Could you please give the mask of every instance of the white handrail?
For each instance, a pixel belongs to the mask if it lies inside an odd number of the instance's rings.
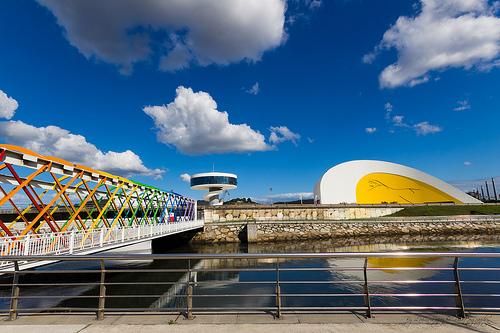
[[[123,244],[129,242],[137,242],[137,240],[155,238],[153,237],[171,234],[203,227],[205,221],[201,220],[194,220],[152,225],[128,226],[113,229],[105,228],[95,229],[89,232],[85,230],[75,230],[67,232],[60,232],[41,234],[36,237],[28,235],[14,239],[7,237],[0,238],[0,258],[3,256],[25,256],[48,255],[75,254],[88,250],[99,248],[107,247],[114,244]],[[0,268],[8,263],[0,260]]]

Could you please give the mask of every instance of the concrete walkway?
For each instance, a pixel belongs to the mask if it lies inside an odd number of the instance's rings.
[[[297,333],[302,332],[344,332],[348,333],[365,332],[373,333],[386,332],[406,333],[413,332],[451,333],[468,332],[500,332],[500,315],[486,316],[475,316],[460,320],[451,316],[424,314],[377,314],[374,318],[368,319],[356,314],[337,314],[285,314],[282,319],[276,320],[270,315],[235,314],[229,315],[198,315],[192,320],[186,320],[183,316],[173,315],[108,315],[103,321],[97,321],[93,315],[36,315],[21,317],[13,322],[2,318],[0,322],[0,332],[7,333],[41,332],[46,333],[117,333],[137,332],[154,333],[158,332],[201,333],[213,332],[222,333],[247,332]]]

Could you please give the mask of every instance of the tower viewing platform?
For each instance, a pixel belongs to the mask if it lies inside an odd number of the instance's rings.
[[[208,193],[204,196],[204,200],[208,202],[212,205],[222,205],[223,201],[219,196],[225,191],[235,189],[237,188],[237,175],[231,173],[215,172],[209,172],[207,173],[201,173],[195,174],[191,176],[191,188],[195,190],[208,190]]]

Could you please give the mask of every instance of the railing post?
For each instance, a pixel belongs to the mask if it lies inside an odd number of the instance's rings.
[[[368,261],[368,257],[366,257],[364,263],[363,274],[364,272],[364,289],[365,297],[364,295],[365,300],[366,312],[366,317],[368,318],[372,318],[371,307],[369,290],[367,274]]]
[[[100,231],[100,236],[99,241],[100,247],[103,247],[104,239],[104,228],[101,228]]]
[[[24,256],[28,256],[29,254],[30,239],[30,235],[28,235],[30,234],[26,235],[24,245],[24,249],[23,254]]]
[[[19,285],[18,287],[19,277],[18,273],[19,271],[19,266],[18,261],[14,261],[14,268],[15,270],[13,274],[11,297],[10,302],[11,300],[10,307],[9,320],[13,320],[17,319],[18,302],[19,298]]]
[[[103,320],[104,318],[105,302],[106,293],[105,280],[105,267],[104,260],[100,259],[100,274],[99,295],[98,307],[97,316],[97,320]]]
[[[191,261],[192,260],[188,259],[188,272],[187,291],[187,299],[186,304],[187,302],[187,307],[186,312],[187,310],[186,316],[188,320],[192,320],[194,318],[192,313],[193,303],[193,298],[192,300],[193,292],[193,287],[191,281]]]
[[[137,232],[137,239],[140,239],[140,227],[138,227],[136,228]]]
[[[456,300],[456,304],[459,309],[457,311],[457,317],[460,318],[465,318],[465,309],[462,294],[460,281],[459,268],[458,270],[459,262],[459,257],[455,257],[454,266],[453,265],[454,270],[455,286]]]
[[[125,238],[125,228],[123,225],[121,228],[121,241],[124,242]]]
[[[69,246],[69,254],[73,254],[74,248],[74,244],[75,234],[74,230],[72,230],[70,235]]]
[[[276,315],[275,317],[279,319],[282,317],[281,310],[281,299],[280,282],[280,278],[279,261],[279,257],[276,262]]]

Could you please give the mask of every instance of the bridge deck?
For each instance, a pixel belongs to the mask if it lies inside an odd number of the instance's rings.
[[[193,221],[183,221],[172,223],[126,227],[109,229],[104,228],[93,230],[89,233],[82,231],[75,231],[59,233],[48,233],[35,237],[28,235],[14,240],[8,237],[0,238],[0,252],[2,256],[28,256],[51,255],[61,255],[74,254],[83,255],[96,253],[153,239],[197,229],[202,228],[204,224],[202,220],[197,220]],[[53,261],[36,262],[20,262],[20,268],[25,269],[44,265]],[[11,262],[2,261],[0,255],[0,271],[13,267]]]

